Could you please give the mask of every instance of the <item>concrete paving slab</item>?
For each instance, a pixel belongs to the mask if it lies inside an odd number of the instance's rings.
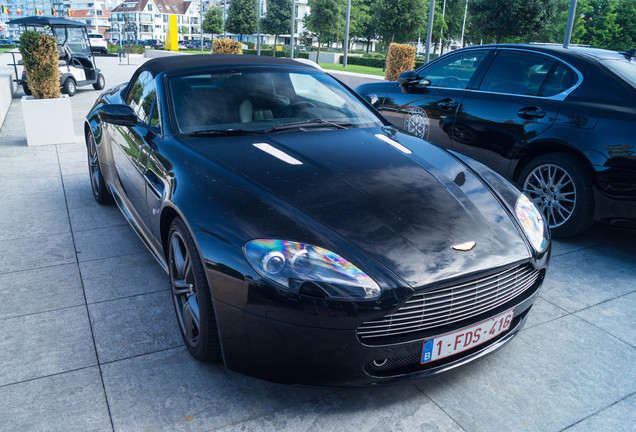
[[[31,270],[0,274],[0,319],[12,318],[81,305],[84,305],[84,294],[77,264],[61,265]]]
[[[622,252],[615,249],[606,249],[590,248],[552,258],[549,271],[546,276],[541,293],[541,297],[570,312],[574,312],[621,296],[635,290],[636,272],[636,254]]]
[[[128,223],[116,205],[101,205],[94,201],[91,194],[87,203],[77,207],[69,208],[68,213],[73,231],[76,232],[94,229],[128,225]],[[85,181],[88,182],[88,175],[86,175]]]
[[[562,317],[568,314],[568,312],[544,299],[540,297],[535,302],[529,314],[525,325],[522,331],[523,331],[544,323],[549,322]]]
[[[65,201],[62,194],[58,192],[50,195],[46,194],[18,195],[4,199],[3,204],[0,208],[0,241],[36,236],[70,232],[70,224]],[[51,199],[57,195],[57,200]]]
[[[569,428],[565,429],[568,432],[624,432],[636,430],[636,394],[631,396],[607,408],[599,413],[585,419]]]
[[[318,400],[328,393],[324,390],[300,388],[268,383],[229,371],[221,364],[206,364],[194,360],[184,347],[103,365],[102,373],[113,424],[116,431],[209,431],[265,415],[305,401]]]
[[[523,332],[505,348],[479,362],[445,375],[437,376],[416,385],[423,391],[466,431],[558,431],[620,400],[636,391],[636,353],[632,347],[576,317],[570,315],[558,320],[538,326]]]
[[[619,339],[624,341],[636,348],[636,317],[633,312],[636,311],[636,285],[635,291],[629,294],[584,310],[576,313],[577,316],[594,325],[600,328]]]
[[[87,174],[81,175],[71,175],[63,176],[64,188],[64,193],[65,191],[67,205],[69,209],[81,208],[88,204],[97,204],[94,200],[90,184],[90,181]]]
[[[72,263],[76,262],[76,257],[71,232],[58,234],[42,235],[31,237],[25,237],[18,239],[6,240],[0,241],[0,274],[5,273]]]
[[[88,179],[88,165],[86,160],[79,162],[71,162],[61,163],[60,166],[61,173],[65,176],[70,175],[85,175]]]
[[[267,431],[288,432],[304,431],[349,432],[353,430],[364,431],[403,431],[440,432],[463,431],[463,429],[458,425],[435,404],[415,387],[410,385],[402,385],[381,389],[367,389],[339,390],[319,398],[286,408],[261,417],[238,423],[219,429],[224,432],[237,431],[263,432]]]
[[[163,291],[92,304],[88,306],[95,342],[100,363],[105,363],[177,347],[183,344],[176,321],[170,291]]]
[[[77,251],[77,257],[80,262],[119,256],[136,254],[147,250],[143,243],[129,225],[120,226],[82,231],[75,233],[75,240]]]
[[[88,304],[148,293],[171,290],[168,276],[149,252],[143,252],[139,254],[122,256],[79,263],[86,299]]]
[[[14,177],[2,180],[2,188],[0,188],[0,198],[4,199],[10,197],[42,193],[51,194],[55,194],[63,191],[61,177],[59,176],[38,177]]]
[[[83,368],[97,364],[86,307],[82,306],[6,319],[1,321],[2,327],[0,342],[0,386]]]
[[[110,419],[98,367],[88,368],[6,386],[0,388],[0,430],[4,431],[73,432],[113,431]]]

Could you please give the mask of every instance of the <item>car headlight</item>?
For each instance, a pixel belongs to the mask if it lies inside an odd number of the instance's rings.
[[[516,215],[525,233],[534,249],[539,252],[543,252],[547,248],[548,242],[548,236],[546,223],[541,213],[531,200],[522,193],[517,200],[515,208]]]
[[[371,299],[378,297],[381,291],[377,283],[352,263],[335,253],[320,247],[291,241],[268,239],[257,239],[247,242],[244,248],[245,256],[253,268],[263,277],[292,292],[322,297],[348,299],[352,298]]]

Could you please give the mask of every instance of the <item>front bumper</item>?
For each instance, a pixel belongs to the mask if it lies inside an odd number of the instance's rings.
[[[491,340],[468,351],[424,365],[420,364],[423,339],[405,342],[371,346],[360,342],[355,329],[339,330],[293,325],[255,315],[220,301],[215,301],[215,309],[220,332],[225,364],[231,369],[241,373],[266,380],[288,384],[331,387],[353,387],[397,383],[425,377],[446,371],[478,359],[496,350],[512,339],[523,326],[529,311],[538,293],[540,282],[525,299],[515,305],[515,316],[510,329]],[[493,310],[490,316],[495,316],[498,312]]]

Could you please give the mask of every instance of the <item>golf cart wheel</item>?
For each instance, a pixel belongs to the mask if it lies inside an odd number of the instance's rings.
[[[105,81],[104,76],[100,73],[97,78],[97,79],[96,83],[93,84],[93,88],[96,90],[100,90],[104,89],[105,85]]]
[[[26,83],[24,83],[22,84],[23,88],[23,92],[24,90],[25,95],[30,96],[32,95],[32,93],[30,89]]]
[[[75,95],[77,87],[76,84],[75,80],[72,78],[67,78],[62,87],[62,92],[72,97],[73,96]]]

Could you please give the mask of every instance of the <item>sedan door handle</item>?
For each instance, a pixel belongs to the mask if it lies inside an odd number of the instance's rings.
[[[537,107],[525,107],[518,111],[517,115],[521,118],[526,119],[541,118],[545,117],[546,113],[546,112]]]
[[[458,103],[452,99],[444,99],[437,104],[439,109],[446,111],[449,111],[455,109],[458,105]]]

